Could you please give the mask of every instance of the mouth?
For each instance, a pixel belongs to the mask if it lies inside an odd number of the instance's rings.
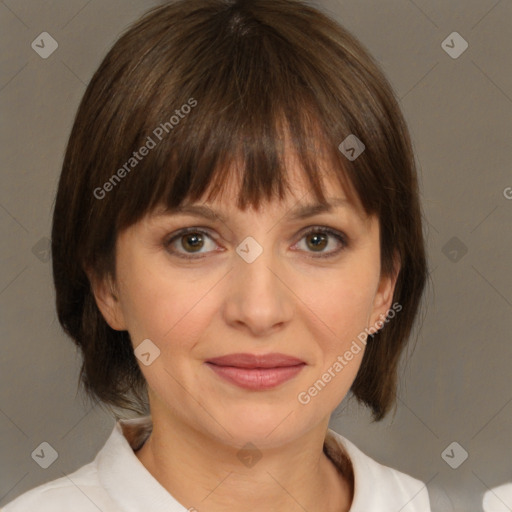
[[[294,357],[277,353],[260,355],[248,354],[234,354],[213,358],[206,361],[205,364],[209,367],[220,377],[224,380],[244,389],[257,390],[265,390],[274,388],[296,376],[307,364],[303,361]]]

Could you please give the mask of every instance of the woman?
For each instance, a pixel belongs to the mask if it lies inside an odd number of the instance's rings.
[[[426,486],[415,478],[379,464],[338,433],[328,429],[330,415],[349,391],[372,410],[375,421],[383,418],[395,403],[398,363],[416,316],[427,276],[416,172],[408,131],[391,88],[376,63],[348,32],[311,6],[291,0],[188,0],[169,3],[149,11],[118,40],[94,75],[81,102],[66,151],[53,217],[52,252],[59,322],[83,352],[82,380],[86,391],[110,409],[123,408],[138,412],[138,419],[120,419],[95,460],[71,474],[27,492],[5,507],[5,511],[244,511],[430,511]]]

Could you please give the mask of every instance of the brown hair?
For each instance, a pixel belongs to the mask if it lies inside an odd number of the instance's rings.
[[[135,358],[128,332],[112,330],[99,312],[86,271],[91,269],[97,278],[115,277],[115,246],[117,234],[161,204],[171,209],[188,200],[197,201],[211,186],[212,198],[233,175],[227,172],[231,162],[240,162],[241,188],[237,206],[245,210],[247,203],[257,207],[263,199],[282,198],[287,185],[282,142],[285,131],[319,202],[325,201],[318,165],[319,153],[331,162],[330,171],[350,195],[356,193],[366,213],[378,215],[381,235],[381,266],[383,274],[393,273],[393,256],[397,253],[401,264],[393,299],[403,307],[398,316],[368,340],[362,364],[351,390],[357,400],[371,407],[375,420],[381,420],[395,402],[398,363],[413,326],[427,275],[417,179],[410,137],[392,88],[371,56],[352,35],[314,7],[295,0],[180,0],[151,9],[119,38],[96,71],[81,101],[67,146],[55,204],[52,232],[53,273],[59,322],[83,352],[83,362],[80,378],[89,397],[98,397],[104,405],[129,409],[144,414],[148,411],[146,383]],[[350,161],[337,147],[351,133],[366,145],[360,157]]]

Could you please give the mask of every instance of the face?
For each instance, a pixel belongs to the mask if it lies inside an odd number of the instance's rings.
[[[117,241],[115,298],[102,287],[95,289],[98,304],[111,328],[128,331],[135,349],[140,346],[147,364],[137,361],[148,383],[152,418],[161,417],[238,447],[250,440],[259,447],[274,446],[298,438],[322,423],[326,424],[331,413],[345,396],[357,374],[365,350],[360,335],[390,309],[395,280],[380,274],[379,225],[377,217],[365,217],[360,205],[352,204],[337,183],[325,180],[328,201],[336,204],[331,211],[298,214],[298,207],[316,203],[296,164],[289,166],[293,192],[283,201],[266,202],[259,210],[238,210],[233,204],[238,182],[213,202],[199,201],[194,205],[215,213],[210,218],[192,210],[169,214],[156,211],[118,235]]]

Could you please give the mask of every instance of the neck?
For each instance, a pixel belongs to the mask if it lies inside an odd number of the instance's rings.
[[[350,474],[343,475],[322,450],[327,428],[327,420],[305,435],[283,446],[253,451],[249,449],[245,451],[221,442],[176,421],[171,424],[166,421],[156,421],[151,434],[141,449],[136,452],[136,456],[146,468],[175,499],[190,510],[217,512],[233,509],[234,503],[238,512],[272,511],[281,512],[302,510],[329,512],[348,512],[353,498],[353,482]]]

